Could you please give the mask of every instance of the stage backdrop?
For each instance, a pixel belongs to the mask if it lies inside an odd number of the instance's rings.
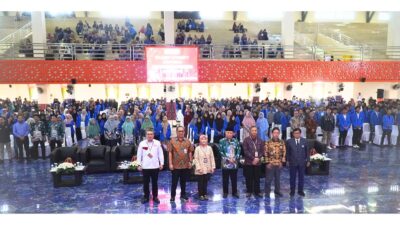
[[[358,62],[330,62],[308,61],[262,61],[200,60],[198,63],[198,82],[207,83],[220,82],[263,82],[263,78],[267,78],[268,82],[298,82],[329,81],[354,82],[365,76],[367,82],[400,82],[400,61],[380,61]],[[33,60],[4,60],[0,62],[0,83],[6,84],[27,83],[70,83],[71,79],[75,78],[78,83],[146,83],[147,79],[146,74],[146,61],[55,61]]]

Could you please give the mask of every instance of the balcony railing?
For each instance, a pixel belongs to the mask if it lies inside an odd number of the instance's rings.
[[[264,45],[197,45],[199,48],[199,59],[205,60],[209,59],[244,60],[303,60],[326,61],[353,61],[386,60],[400,60],[400,46],[393,46],[389,47],[383,46],[348,46],[339,48],[335,46],[300,45],[296,46]],[[45,60],[123,60],[128,61],[145,59],[145,49],[146,45],[110,44],[72,44],[68,43],[54,44],[0,44],[0,60],[22,60],[26,59]]]

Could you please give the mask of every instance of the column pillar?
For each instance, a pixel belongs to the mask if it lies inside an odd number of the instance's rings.
[[[294,38],[294,24],[295,26],[294,17],[294,12],[284,12],[284,15],[281,24],[281,43],[284,48],[284,57],[287,58],[293,58]]]
[[[173,45],[175,41],[175,34],[174,15],[174,11],[164,11],[164,24],[165,40],[165,44],[169,45]]]
[[[45,16],[45,12],[43,11],[32,11],[31,13],[32,33],[32,39],[34,56],[35,58],[37,57],[44,58],[44,53],[46,41],[46,33],[47,35],[46,29]]]

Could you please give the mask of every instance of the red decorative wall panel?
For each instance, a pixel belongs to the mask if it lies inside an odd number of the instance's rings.
[[[300,82],[323,81],[331,82],[336,81],[348,82],[359,81],[360,77],[365,77],[368,82],[400,82],[400,61],[379,61],[357,62],[331,62],[309,61],[257,61],[205,60],[199,62],[199,82],[261,82],[264,77],[268,77],[268,82]],[[69,83],[72,78],[77,79],[78,83],[146,83],[146,65],[145,61],[54,61],[32,60],[5,60],[0,62],[0,83]]]

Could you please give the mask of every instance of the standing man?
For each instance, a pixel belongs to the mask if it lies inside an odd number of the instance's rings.
[[[382,125],[382,117],[383,117],[379,110],[379,106],[377,104],[372,111],[370,113],[370,139],[369,137],[370,142],[368,143],[372,143],[374,139],[375,135],[375,126],[378,125]]]
[[[264,156],[266,160],[266,166],[265,189],[265,197],[268,198],[270,197],[272,179],[274,179],[275,187],[274,192],[276,197],[283,197],[283,195],[280,191],[280,175],[281,169],[283,165],[286,161],[286,149],[285,142],[279,139],[280,133],[279,128],[275,127],[272,131],[272,136],[271,140],[267,141],[265,145],[265,151]]]
[[[348,110],[347,108],[344,108],[338,118],[338,123],[340,135],[339,136],[339,146],[344,147],[345,147],[345,141],[347,136],[348,130],[349,130],[351,125],[351,121],[350,117],[348,113],[347,114]]]
[[[260,184],[261,158],[264,153],[264,147],[265,143],[257,134],[257,127],[253,126],[250,129],[250,136],[245,138],[243,143],[244,157],[245,160],[243,168],[246,182],[246,186],[247,192],[246,197],[250,198],[252,193],[256,197],[263,197],[260,193]]]
[[[50,124],[48,128],[49,143],[51,151],[52,152],[56,147],[57,146],[58,148],[62,146],[63,140],[64,140],[65,128],[62,122],[58,121],[56,115],[52,115]]]
[[[223,198],[227,198],[228,193],[229,177],[232,185],[232,196],[239,199],[239,195],[237,191],[237,177],[238,165],[240,154],[240,150],[241,152],[239,141],[233,137],[233,127],[228,126],[225,132],[225,137],[219,141],[219,146],[220,146],[219,150],[221,155],[222,160],[221,167],[222,165],[223,185]]]
[[[142,204],[148,203],[150,195],[149,186],[150,178],[152,183],[152,192],[153,202],[158,204],[160,201],[158,198],[158,175],[160,170],[162,170],[164,161],[163,151],[161,145],[159,141],[154,139],[154,132],[151,128],[146,131],[146,139],[140,142],[137,152],[137,159],[140,165],[138,168],[139,171],[142,171],[143,177],[143,184],[144,196],[142,200]]]
[[[30,124],[30,133],[32,138],[33,146],[33,150],[32,155],[36,160],[38,157],[38,147],[40,143],[42,155],[42,159],[46,158],[45,144],[46,136],[46,128],[44,123],[40,120],[39,115],[35,114],[34,117],[34,122]]]
[[[293,131],[294,138],[289,139],[286,144],[287,153],[286,156],[286,161],[289,166],[290,170],[290,196],[293,197],[295,193],[296,185],[296,178],[298,175],[298,194],[303,197],[305,196],[304,189],[304,175],[306,166],[308,167],[310,164],[310,153],[308,148],[306,139],[301,138],[301,129],[297,128]]]
[[[330,145],[331,145],[331,138],[333,131],[334,133],[335,125],[335,119],[331,112],[331,109],[327,107],[326,112],[322,117],[321,122],[321,127],[323,134],[323,136],[322,143],[326,144],[328,149],[332,149]]]
[[[169,167],[171,171],[172,175],[171,196],[170,202],[175,202],[176,190],[179,179],[180,182],[181,191],[180,198],[181,200],[185,201],[189,200],[186,194],[186,183],[190,175],[191,163],[193,155],[193,147],[191,143],[188,139],[184,138],[185,130],[183,126],[178,126],[176,129],[177,134],[176,138],[171,139],[167,146],[167,150],[169,154]]]
[[[355,109],[355,113],[352,114],[351,119],[353,131],[353,141],[352,139],[353,144],[353,148],[360,148],[361,143],[361,139],[363,128],[363,124],[365,120],[364,112],[360,110],[362,109],[358,105]]]
[[[11,126],[8,124],[3,116],[0,116],[0,163],[3,163],[4,157],[4,146],[6,151],[7,151],[9,160],[11,161],[13,157],[12,154],[10,142],[11,142],[10,138],[11,130]]]
[[[29,131],[29,126],[24,120],[23,114],[19,114],[17,118],[18,122],[14,124],[13,129],[13,134],[16,139],[16,144],[18,148],[18,156],[19,162],[22,162],[23,158],[23,152],[25,148],[26,157],[29,162],[31,158],[31,153],[29,150],[29,141],[28,137]]]

